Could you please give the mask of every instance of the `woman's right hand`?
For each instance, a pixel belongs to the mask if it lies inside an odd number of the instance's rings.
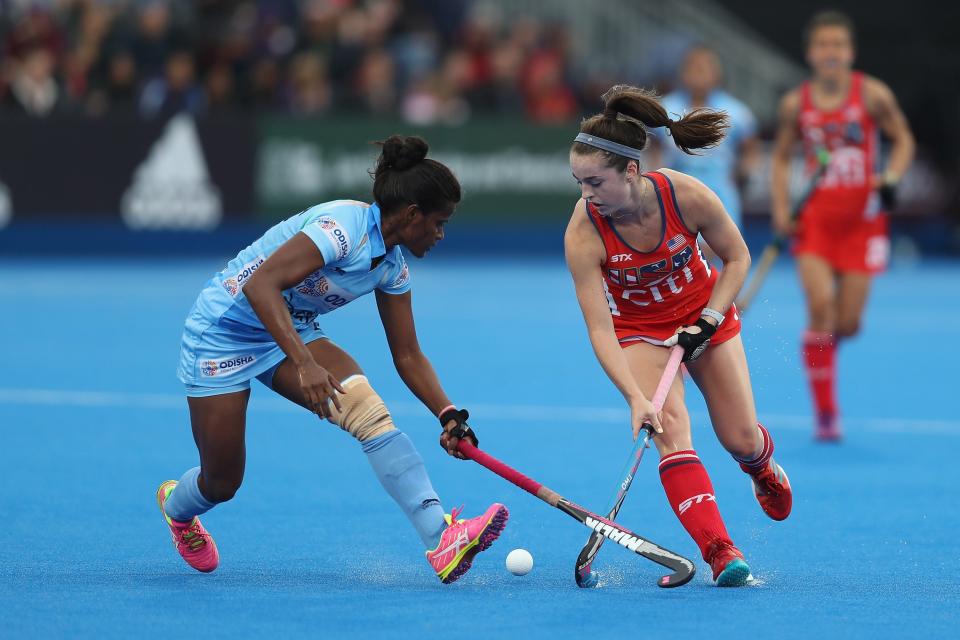
[[[629,403],[631,412],[631,422],[634,441],[638,438],[643,425],[648,423],[652,425],[655,433],[660,435],[663,431],[659,414],[651,401],[641,394],[637,395],[639,396],[629,399]]]
[[[331,401],[338,410],[342,409],[336,392],[344,394],[346,393],[338,381],[331,373],[311,359],[310,361],[298,367],[299,378],[304,398],[309,409],[323,419],[329,419],[332,409],[327,401]]]

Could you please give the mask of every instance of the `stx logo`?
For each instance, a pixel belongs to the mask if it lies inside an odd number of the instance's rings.
[[[633,259],[633,254],[617,254],[612,256],[610,261],[613,263],[623,262],[628,261]]]
[[[632,551],[636,552],[639,548],[647,543],[642,539],[630,534],[602,521],[597,520],[588,516],[586,519],[586,525],[598,533]]]
[[[695,504],[699,504],[705,501],[710,502],[716,502],[714,494],[700,494],[682,501],[678,506],[678,510],[680,515],[684,514],[689,508]]]

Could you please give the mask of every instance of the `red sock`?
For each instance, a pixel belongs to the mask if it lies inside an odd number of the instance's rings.
[[[772,438],[766,428],[761,424],[757,422],[758,432],[761,438],[761,442],[757,452],[752,456],[744,458],[733,456],[740,464],[742,470],[749,474],[755,475],[767,467],[774,451],[774,444]]]
[[[712,541],[719,539],[732,545],[715,500],[714,490],[708,475],[694,450],[685,450],[676,452],[663,457],[659,466],[660,477],[670,504],[681,523],[699,547],[706,561],[708,546]]]
[[[837,411],[835,392],[836,344],[833,334],[805,331],[803,338],[802,354],[805,364],[817,414],[826,414],[835,415]]]

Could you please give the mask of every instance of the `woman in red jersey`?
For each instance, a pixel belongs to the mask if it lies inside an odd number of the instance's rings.
[[[642,174],[639,157],[648,140],[647,128],[666,127],[676,145],[685,152],[712,146],[722,140],[728,121],[723,113],[697,109],[677,121],[670,119],[654,93],[620,84],[603,95],[605,111],[585,120],[569,154],[572,171],[582,191],[565,236],[566,257],[594,350],[603,368],[629,404],[634,438],[648,419],[658,431],[654,441],[661,456],[660,475],[669,503],[713,570],[713,579],[721,586],[738,586],[747,583],[750,573],[742,553],[732,543],[719,512],[711,482],[692,445],[690,419],[684,403],[684,385],[678,376],[658,417],[650,401],[673,344],[684,346],[686,367],[705,398],[717,437],[753,480],[755,494],[763,510],[774,520],[785,520],[792,507],[792,492],[785,472],[772,460],[773,442],[767,430],[758,423],[734,299],[747,274],[751,258],[739,232],[716,195],[695,178],[667,169]],[[723,262],[722,272],[714,271],[698,250],[697,235],[701,234]]]
[[[779,126],[773,159],[772,208],[774,228],[780,233],[795,233],[794,255],[807,300],[808,324],[801,347],[817,412],[816,439],[837,441],[841,436],[834,390],[836,341],[857,334],[873,276],[885,268],[889,251],[886,213],[893,204],[896,186],[912,160],[915,145],[908,124],[889,88],[881,81],[852,70],[854,51],[852,22],[842,14],[831,11],[816,14],[807,27],[807,56],[814,77],[783,97],[779,112]],[[814,172],[818,151],[827,150],[831,159],[795,224],[791,219],[788,187],[791,156],[798,137],[803,143],[809,172]],[[880,130],[892,140],[887,169],[881,173],[878,160]]]

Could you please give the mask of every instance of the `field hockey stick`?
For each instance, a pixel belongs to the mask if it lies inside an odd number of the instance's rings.
[[[466,439],[459,441],[458,450],[465,456],[572,517],[591,529],[630,550],[671,570],[671,574],[661,577],[658,582],[658,586],[666,588],[680,586],[690,581],[695,573],[695,566],[691,561],[639,536],[614,522],[587,510],[567,500],[554,491],[530,478],[474,446]]]
[[[747,288],[736,301],[737,310],[742,314],[750,305],[762,286],[769,272],[785,247],[790,235],[782,233],[777,233],[764,249],[757,267]],[[822,148],[816,152],[817,168],[792,210],[790,217],[791,222],[798,220],[803,209],[829,166],[830,156],[826,149]]]
[[[634,478],[642,459],[644,451],[653,435],[653,426],[647,421],[641,428],[644,437],[638,439],[631,452],[624,469],[618,491],[605,517],[609,520],[615,520]],[[595,530],[580,552],[575,565],[575,579],[578,586],[584,588],[595,586],[597,577],[591,577],[591,565],[606,538]],[[656,411],[660,412],[677,373],[685,350],[680,345],[672,347],[668,360],[653,397],[652,402]]]

